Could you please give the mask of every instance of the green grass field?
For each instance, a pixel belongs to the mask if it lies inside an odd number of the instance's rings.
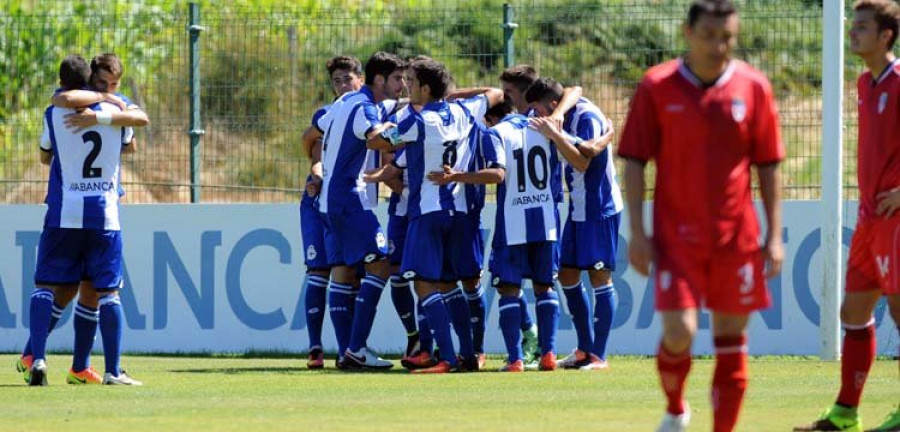
[[[27,388],[14,368],[16,355],[0,355],[0,407],[0,431],[76,430],[134,432],[138,431],[201,430],[229,431],[434,430],[511,431],[536,430],[653,431],[664,409],[652,358],[613,357],[611,370],[604,372],[559,371],[547,373],[500,374],[491,372],[434,376],[411,376],[401,369],[386,373],[341,373],[331,369],[313,372],[304,369],[305,361],[299,358],[151,357],[127,356],[122,363],[134,377],[145,381],[145,387],[73,386],[64,384],[69,356],[49,356],[50,388]],[[739,431],[788,431],[793,424],[812,419],[833,400],[838,384],[839,364],[811,359],[766,357],[751,360],[751,380]],[[875,363],[860,410],[867,425],[874,426],[900,401],[897,361],[883,360]],[[713,360],[695,360],[687,394],[695,412],[691,430],[710,430],[710,407],[707,396]],[[488,363],[492,369],[501,366],[497,357]],[[94,360],[102,365],[102,356]]]

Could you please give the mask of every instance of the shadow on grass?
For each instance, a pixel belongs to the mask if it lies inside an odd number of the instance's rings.
[[[409,374],[404,368],[395,368],[386,370],[345,371],[334,369],[310,370],[304,367],[224,367],[218,368],[212,367],[209,368],[173,369],[168,372],[176,373],[199,374],[224,374],[228,375],[243,374],[258,374],[265,373],[288,374],[336,374],[344,375],[367,374]]]

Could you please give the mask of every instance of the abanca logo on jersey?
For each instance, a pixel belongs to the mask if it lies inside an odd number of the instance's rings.
[[[72,182],[69,187],[69,191],[76,192],[88,192],[101,191],[105,192],[112,191],[116,189],[115,182],[110,182],[101,181],[97,182]]]

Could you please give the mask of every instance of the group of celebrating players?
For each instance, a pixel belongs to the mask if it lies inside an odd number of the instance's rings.
[[[481,216],[488,184],[496,184],[497,209],[488,267],[492,286],[499,291],[499,321],[508,356],[502,371],[609,368],[605,351],[617,303],[612,282],[621,212],[627,206],[630,218],[629,261],[641,275],[653,271],[656,306],[664,326],[656,364],[667,405],[659,431],[684,431],[691,417],[684,395],[699,307],[711,309],[716,363],[712,384],[714,431],[731,431],[736,425],[748,379],[746,329],[750,313],[770,306],[766,280],[780,271],[783,255],[778,164],[785,157],[771,85],[763,74],[733,57],[740,22],[731,0],[693,0],[684,26],[687,54],[649,69],[635,92],[617,153],[625,162],[625,202],[617,184],[610,121],[577,87],[568,88],[525,65],[510,66],[500,77],[502,88],[456,88],[446,66],[426,56],[405,59],[378,51],[363,65],[353,57],[337,56],[326,64],[337,99],[316,112],[302,142],[312,163],[300,209],[307,270],[305,303],[310,343],[308,368],[324,368],[322,329],[327,304],[339,350],[335,365],[342,370],[383,369],[394,366],[366,347],[379,300],[386,286],[409,339],[400,364],[418,374],[484,370],[485,296],[480,283],[485,250]],[[75,353],[69,383],[140,384],[118,368],[122,317],[116,289],[121,288],[121,240],[118,233],[119,155],[133,143],[129,127],[147,125],[146,114],[107,85],[121,77],[121,64],[99,55],[88,70],[71,55],[60,67],[61,88],[46,114],[42,161],[51,165],[46,216],[31,301],[31,338],[18,366],[32,386],[46,384],[46,336],[82,284],[76,314]],[[794,428],[798,431],[863,430],[856,408],[876,352],[873,311],[877,299],[886,294],[894,322],[900,322],[900,282],[897,278],[900,189],[900,65],[891,52],[900,26],[900,7],[892,0],[858,0],[855,4],[850,48],[870,69],[859,78],[859,220],[852,244],[842,314],[845,331],[840,393],[834,406],[813,423]],[[557,279],[576,330],[577,345],[569,356],[557,360],[556,332],[560,311]],[[656,166],[652,237],[644,230],[645,165],[652,160]],[[99,321],[107,365],[103,378],[89,366],[88,356]],[[392,189],[386,234],[375,215],[378,182]],[[767,228],[763,237],[752,202],[751,167],[756,168]],[[523,279],[531,279],[536,301],[534,321],[520,292]],[[871,431],[900,431],[900,406],[882,424]],[[593,313],[581,278],[586,271],[595,298]],[[568,217],[561,222],[557,205],[568,200]]]

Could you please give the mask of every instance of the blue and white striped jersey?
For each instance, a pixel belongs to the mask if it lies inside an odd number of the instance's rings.
[[[53,153],[46,202],[48,207],[44,223],[45,227],[84,229],[120,230],[119,211],[118,205],[120,194],[119,186],[121,151],[123,146],[133,139],[133,129],[114,126],[94,126],[75,133],[64,125],[64,116],[75,111],[71,109],[52,106],[46,109],[44,116],[44,129],[41,140],[41,149]],[[120,110],[114,104],[102,103],[91,106],[94,111]]]
[[[322,158],[323,166],[323,183],[319,201],[321,212],[352,212],[370,210],[378,204],[374,186],[370,187],[362,180],[363,172],[374,167],[376,154],[366,148],[366,134],[383,122],[384,111],[374,101],[372,93],[365,85],[360,91],[346,93],[337,99],[325,113],[316,119],[315,126],[324,133]]]
[[[484,145],[483,149],[486,162],[506,167],[505,181],[498,185],[497,193],[498,197],[494,239],[494,245],[515,245],[535,242],[554,241],[558,239],[557,227],[558,219],[556,204],[553,194],[553,165],[560,165],[555,145],[536,130],[528,127],[528,119],[520,115],[510,115],[489,131],[490,145]]]
[[[595,220],[614,215],[622,211],[623,203],[621,192],[616,179],[616,171],[611,144],[601,153],[593,158],[585,172],[579,172],[570,165],[565,163],[564,175],[569,194],[569,213],[573,221],[580,222],[588,220]],[[610,129],[610,121],[595,104],[586,99],[582,98],[573,109],[566,113],[563,128],[571,135],[587,140],[604,135]]]
[[[401,193],[392,193],[389,201],[388,214],[395,216],[404,217],[408,215],[409,197],[409,173],[407,169],[407,162],[405,150],[401,149],[395,153],[392,164],[402,170],[402,179],[404,187]]]
[[[409,178],[409,197],[408,216],[414,218],[427,213],[444,210],[452,210],[465,213],[468,209],[464,185],[455,182],[440,187],[427,180],[426,176],[433,171],[442,171],[444,165],[449,165],[456,171],[467,171],[471,157],[469,136],[475,125],[475,115],[484,113],[487,109],[487,100],[483,97],[463,101],[449,103],[443,100],[426,104],[419,113],[408,106],[405,119],[398,124],[398,131],[401,141],[406,142],[405,153]]]

